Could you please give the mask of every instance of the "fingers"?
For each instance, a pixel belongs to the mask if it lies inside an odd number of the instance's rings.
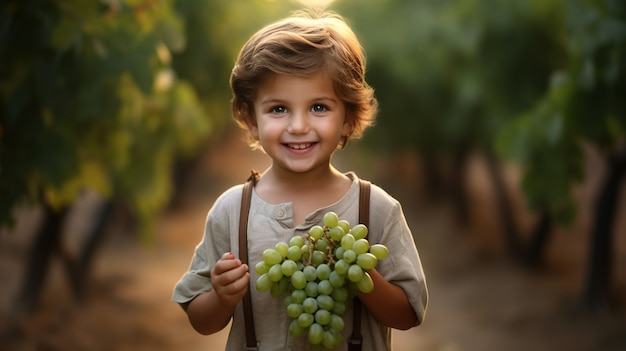
[[[222,303],[229,305],[233,305],[239,302],[245,294],[250,280],[249,269],[248,265],[244,264],[231,253],[225,253],[212,269],[211,274],[211,282],[215,291]]]
[[[234,254],[229,252],[224,254],[216,264],[212,270],[212,275],[219,275],[227,271],[229,271],[242,266],[242,265],[246,267],[247,272],[247,265],[244,265],[240,260],[235,258]]]

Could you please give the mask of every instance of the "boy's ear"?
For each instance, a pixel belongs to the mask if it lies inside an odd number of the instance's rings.
[[[242,109],[243,116],[242,116],[247,126],[249,132],[252,137],[256,140],[258,140],[258,126],[254,114],[250,112],[248,108],[243,108],[245,109]]]
[[[248,126],[249,132],[251,136],[254,140],[259,140],[259,137],[258,128],[256,124],[257,123],[253,124],[249,123]]]
[[[350,124],[346,118],[342,126],[341,135],[344,136],[348,137],[348,136],[352,135],[353,131],[353,127],[351,123]]]

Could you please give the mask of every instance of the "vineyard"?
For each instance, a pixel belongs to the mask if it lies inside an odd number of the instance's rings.
[[[336,165],[382,186],[401,202],[422,258],[431,296],[424,325],[396,335],[397,350],[626,350],[626,165],[626,2],[614,0],[396,0],[384,2],[325,1],[331,10],[343,15],[361,40],[367,56],[367,78],[381,104],[376,123],[359,142],[336,154]],[[250,1],[143,0],[95,1],[6,0],[0,6],[0,216],[0,350],[221,350],[227,331],[204,338],[194,333],[180,308],[170,301],[173,285],[187,267],[210,205],[223,190],[246,179],[251,168],[262,171],[269,163],[261,154],[250,151],[232,129],[228,80],[239,46],[258,28],[314,1]],[[353,267],[352,279],[367,289],[370,280]],[[361,261],[367,269],[374,262],[367,254]]]

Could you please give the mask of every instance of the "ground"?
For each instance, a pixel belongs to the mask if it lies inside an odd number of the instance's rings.
[[[590,311],[580,304],[581,288],[583,282],[589,217],[581,216],[574,226],[556,232],[548,250],[545,268],[532,272],[511,261],[502,248],[502,240],[497,234],[497,217],[478,161],[469,180],[472,191],[472,223],[459,228],[447,203],[426,201],[419,196],[419,169],[410,159],[399,157],[368,161],[349,151],[350,147],[337,155],[337,162],[343,170],[365,168],[369,171],[358,173],[380,184],[401,201],[421,255],[429,286],[430,298],[427,315],[423,325],[408,331],[394,331],[395,351],[423,350],[436,351],[520,350],[617,351],[626,350],[626,230],[624,216],[620,217],[616,231],[614,306],[600,311]],[[200,336],[191,329],[182,310],[170,300],[173,285],[187,267],[194,248],[200,237],[206,212],[216,196],[228,186],[244,180],[251,168],[262,170],[269,164],[263,155],[248,150],[237,136],[213,144],[185,180],[176,202],[156,221],[153,241],[149,243],[139,241],[122,215],[116,213],[108,227],[107,238],[95,261],[88,298],[80,303],[71,299],[60,263],[55,262],[38,310],[29,315],[14,315],[11,306],[19,285],[30,240],[40,214],[36,209],[20,209],[22,220],[14,231],[0,231],[0,350],[13,351],[38,350],[140,351],[145,350],[223,350],[227,330],[211,336]],[[74,228],[78,228],[91,218],[85,212],[98,201],[88,197],[73,219]],[[592,183],[578,191],[582,199],[590,198]],[[522,223],[532,222],[532,217],[521,216]],[[514,185],[515,173],[511,172],[509,179]]]

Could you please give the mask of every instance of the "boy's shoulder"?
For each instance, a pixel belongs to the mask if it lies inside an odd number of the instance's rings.
[[[377,184],[373,181],[368,179],[359,177],[353,172],[348,172],[352,174],[349,176],[357,181],[369,181],[371,185],[370,190],[370,200],[371,202],[383,207],[392,206],[396,206],[400,202],[389,193],[381,186]]]
[[[390,206],[394,206],[400,202],[389,193],[385,189],[378,185],[372,183],[371,192],[371,200],[376,203],[383,204]]]
[[[221,193],[215,201],[213,207],[215,209],[224,209],[228,210],[235,207],[237,208],[241,205],[241,201],[243,190],[243,184],[238,184],[232,186]]]

